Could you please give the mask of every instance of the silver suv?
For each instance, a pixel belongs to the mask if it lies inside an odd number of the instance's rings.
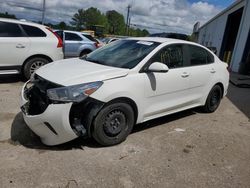
[[[66,58],[72,57],[76,57],[80,56],[81,57],[93,51],[99,47],[99,44],[97,40],[95,39],[89,34],[81,32],[64,30],[65,31],[63,31],[57,30],[59,31],[55,31],[63,40],[64,38],[64,54]]]

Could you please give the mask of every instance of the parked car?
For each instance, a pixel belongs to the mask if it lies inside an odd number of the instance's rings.
[[[102,41],[104,44],[108,44],[115,41],[120,40],[119,38],[113,37],[115,38],[105,37],[107,38],[103,38]]]
[[[214,112],[218,107],[222,98],[227,92],[229,80],[227,65],[208,49],[198,44],[180,40],[149,37],[151,38],[133,38],[120,40],[98,49],[84,57],[55,62],[38,69],[32,79],[24,85],[21,96],[21,106],[25,122],[35,133],[41,137],[42,142],[48,145],[54,145],[63,143],[81,136],[93,137],[96,141],[105,146],[118,144],[125,140],[135,125],[152,119],[199,106],[206,112]]]
[[[85,55],[93,51],[99,47],[101,47],[100,46],[99,42],[90,35],[91,34],[81,32],[73,31],[66,31],[68,30],[63,31],[57,30],[56,33],[64,39],[64,53],[66,58],[71,57],[80,57]]]
[[[61,39],[47,27],[39,24],[11,19],[0,18],[0,74],[23,74],[28,79],[32,73],[41,66],[53,61],[63,59],[63,55],[62,46],[63,44]]]

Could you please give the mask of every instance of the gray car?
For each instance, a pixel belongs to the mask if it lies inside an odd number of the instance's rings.
[[[80,57],[85,55],[93,51],[99,47],[98,41],[95,39],[89,34],[81,32],[73,31],[66,31],[68,30],[63,31],[63,32],[59,30],[60,31],[54,31],[60,36],[64,39],[64,54],[66,58],[73,57]]]

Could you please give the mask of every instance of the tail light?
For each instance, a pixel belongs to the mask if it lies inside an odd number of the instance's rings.
[[[98,48],[102,46],[100,43],[96,42],[95,43],[96,48]]]
[[[51,32],[57,37],[58,41],[57,48],[62,48],[63,46],[63,42],[60,36],[56,33],[50,28],[47,27],[46,29],[47,29]]]

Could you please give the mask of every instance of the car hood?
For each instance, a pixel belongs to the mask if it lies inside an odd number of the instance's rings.
[[[54,62],[46,65],[40,68],[36,71],[36,74],[47,80],[57,84],[67,86],[97,81],[102,81],[119,77],[123,77],[127,75],[129,71],[129,69],[127,69],[112,67],[90,62],[77,58],[72,58]]]

